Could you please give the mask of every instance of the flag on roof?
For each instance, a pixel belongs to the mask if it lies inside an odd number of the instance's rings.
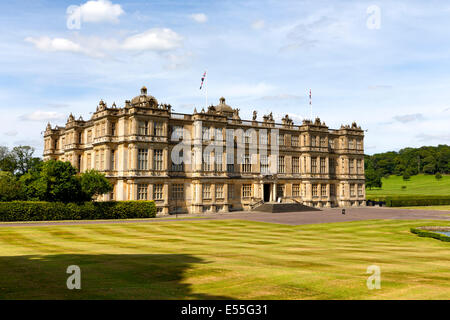
[[[205,71],[202,77],[201,82],[200,91],[202,89],[204,82],[204,81],[206,77],[206,71]]]

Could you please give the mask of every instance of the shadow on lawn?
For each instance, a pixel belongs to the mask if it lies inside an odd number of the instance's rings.
[[[206,263],[205,261],[192,255],[180,254],[157,254],[135,255],[130,254],[116,255],[111,254],[99,255],[62,254],[58,255],[38,256],[16,256],[0,257],[0,299],[230,299],[230,297],[222,296],[216,296],[192,292],[190,284],[185,282],[185,273],[195,264]],[[81,269],[81,290],[67,290],[66,282],[70,274],[65,273],[69,265],[78,265]]]

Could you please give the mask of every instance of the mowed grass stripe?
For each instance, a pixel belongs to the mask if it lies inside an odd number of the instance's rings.
[[[15,297],[82,298],[167,298],[208,299],[212,298],[269,299],[303,299],[413,298],[427,296],[417,288],[425,290],[429,298],[442,297],[442,291],[450,294],[448,287],[450,275],[450,246],[434,239],[416,237],[408,231],[410,227],[433,224],[450,225],[446,222],[382,220],[300,226],[290,226],[246,221],[228,220],[198,221],[162,222],[143,224],[124,224],[14,228],[0,229],[0,269],[7,277],[0,280],[0,297]],[[85,287],[80,293],[69,293],[61,287],[66,275],[60,273],[70,263],[79,262],[85,276]],[[366,286],[366,267],[372,263],[382,267],[382,290],[369,291]],[[50,285],[40,295],[36,295],[39,281],[50,281]],[[22,276],[15,269],[27,272],[24,282],[19,282]],[[51,279],[52,272],[59,275],[58,281]],[[46,268],[51,269],[41,274],[37,272]],[[25,256],[33,254],[39,260]],[[26,281],[35,281],[28,285]]]

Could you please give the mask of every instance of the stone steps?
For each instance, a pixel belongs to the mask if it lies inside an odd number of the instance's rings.
[[[276,213],[287,212],[297,212],[318,211],[322,211],[319,209],[307,206],[302,204],[296,203],[264,203],[257,207],[256,207],[251,211],[264,212]]]

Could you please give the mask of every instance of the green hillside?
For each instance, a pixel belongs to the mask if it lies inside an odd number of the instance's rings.
[[[411,176],[410,180],[406,181],[403,180],[402,176],[398,176],[392,175],[387,178],[382,178],[382,188],[378,189],[366,190],[367,197],[374,196],[378,196],[421,195],[450,195],[450,175],[443,175],[441,180],[437,180],[434,175],[421,175]],[[406,188],[402,190],[402,186],[406,186]]]

